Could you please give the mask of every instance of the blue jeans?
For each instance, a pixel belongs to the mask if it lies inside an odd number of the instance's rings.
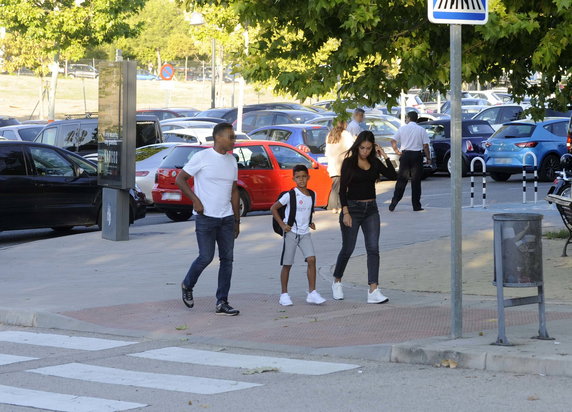
[[[340,214],[340,224],[342,235],[342,248],[338,256],[333,277],[341,279],[346,268],[348,262],[354,250],[360,227],[361,227],[364,237],[367,256],[368,284],[378,284],[380,259],[379,252],[380,222],[380,218],[376,201],[365,202],[361,202],[349,200],[348,205],[349,213],[352,219],[352,227],[347,227],[343,222],[343,213]]]
[[[199,255],[192,264],[183,282],[186,288],[193,289],[203,271],[213,261],[215,250],[215,242],[218,246],[220,263],[218,275],[218,288],[216,294],[217,304],[227,301],[231,282],[233,260],[234,236],[234,217],[233,215],[222,218],[214,218],[199,214],[195,216],[196,234],[199,251]]]

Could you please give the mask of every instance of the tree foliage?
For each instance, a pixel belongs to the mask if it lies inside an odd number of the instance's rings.
[[[52,57],[58,54],[63,58],[72,59],[82,57],[86,50],[101,44],[112,42],[116,38],[120,36],[133,36],[137,29],[128,23],[127,18],[138,11],[143,5],[146,0],[87,0],[83,1],[63,0],[0,0],[0,26],[5,27],[7,32],[25,44],[35,44],[35,50],[30,50],[31,54],[17,56],[29,63],[37,55]]]
[[[188,8],[211,6],[225,7],[237,14],[240,24],[256,30],[242,71],[249,80],[265,82],[275,79],[275,91],[290,93],[301,99],[323,95],[334,89],[339,97],[353,99],[353,103],[369,105],[384,101],[395,105],[401,91],[416,87],[445,92],[449,87],[449,29],[447,25],[432,24],[428,21],[426,0],[299,0],[295,2],[283,0],[185,0]],[[572,56],[572,0],[491,0],[489,22],[486,26],[463,26],[463,81],[470,82],[478,79],[482,82],[493,82],[505,74],[509,77],[513,92],[518,96],[531,95],[540,107],[547,101],[558,107],[570,102],[571,92],[569,85],[561,90],[558,86],[570,72]],[[539,85],[530,85],[527,80],[535,71],[544,74]]]

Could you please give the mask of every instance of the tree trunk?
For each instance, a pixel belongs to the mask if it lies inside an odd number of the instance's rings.
[[[59,69],[59,52],[54,57],[54,61],[52,65],[52,75],[50,84],[49,97],[48,117],[48,121],[52,121],[55,120],[55,104],[57,84]]]
[[[161,57],[160,50],[158,47],[156,51],[157,53],[158,72],[160,75],[160,71],[162,66],[162,62]]]

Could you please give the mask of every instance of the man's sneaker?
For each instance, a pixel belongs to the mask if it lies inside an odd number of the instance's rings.
[[[189,308],[193,308],[194,304],[192,289],[187,289],[183,283],[181,284],[182,294],[182,299],[184,304]]]
[[[282,293],[280,296],[279,303],[280,305],[285,306],[292,306],[293,304],[291,299],[288,293]]]
[[[343,290],[341,282],[334,282],[332,285],[333,299],[338,300],[343,300],[344,298]]]
[[[237,310],[231,307],[228,303],[229,302],[222,302],[218,304],[217,303],[215,313],[218,315],[236,316],[240,313],[239,310]]]
[[[368,291],[368,294],[367,303],[375,304],[379,304],[388,302],[388,297],[384,296],[379,289],[375,289],[372,293]]]
[[[306,298],[307,303],[309,303],[319,305],[325,302],[326,300],[315,290],[307,294],[307,300]]]

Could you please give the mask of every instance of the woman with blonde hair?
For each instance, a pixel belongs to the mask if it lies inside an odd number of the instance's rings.
[[[328,173],[332,180],[332,186],[329,197],[327,208],[335,213],[339,213],[341,206],[339,194],[339,188],[342,163],[346,154],[352,146],[354,142],[353,136],[346,130],[347,124],[346,120],[338,120],[335,125],[327,136],[325,153],[328,163]]]

